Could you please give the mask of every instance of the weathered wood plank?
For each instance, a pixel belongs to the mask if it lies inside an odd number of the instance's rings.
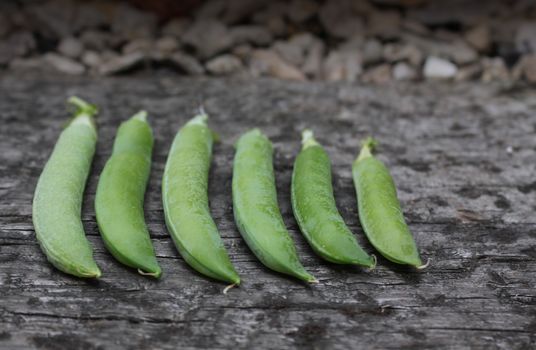
[[[0,81],[0,349],[53,349],[178,348],[375,348],[522,349],[536,346],[536,196],[536,98],[536,93],[526,88],[473,85],[402,85],[387,87],[291,83],[267,80],[253,81],[151,77],[103,79],[24,78],[5,76]],[[350,166],[365,135],[374,134],[381,142],[379,157],[389,165],[398,186],[405,214],[425,257],[433,259],[431,267],[419,273],[379,259],[379,267],[373,272],[325,263],[315,256],[300,235],[291,214],[289,188],[293,159],[299,148],[299,131],[311,126],[332,157],[336,198],[342,215],[368,251],[372,251],[359,226]],[[47,263],[36,242],[31,223],[31,202],[34,185],[67,116],[64,101],[70,94],[78,94],[100,105],[98,149],[88,186],[83,213],[84,223],[104,274],[100,282],[83,281],[57,272]],[[223,296],[223,285],[203,278],[187,267],[175,250],[164,225],[159,186],[167,151],[176,130],[189,118],[200,100],[211,115],[211,124],[223,140],[216,145],[210,181],[211,209],[232,259],[243,279],[244,285]],[[140,108],[148,109],[156,137],[153,169],[146,201],[146,216],[164,274],[162,281],[149,280],[116,263],[104,248],[95,223],[93,201],[98,175],[109,155],[117,125]],[[233,222],[230,185],[234,142],[245,129],[259,125],[273,140],[280,205],[303,262],[322,283],[310,287],[271,272],[259,264],[242,241]]]

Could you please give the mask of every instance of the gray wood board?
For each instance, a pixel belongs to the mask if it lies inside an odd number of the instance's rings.
[[[418,349],[524,349],[536,346],[536,215],[536,94],[527,87],[435,84],[376,86],[316,83],[293,83],[271,80],[239,80],[156,77],[90,78],[25,77],[6,75],[0,81],[0,349],[134,349],[219,348]],[[367,251],[373,252],[359,224],[350,167],[362,139],[373,134],[380,142],[378,155],[391,169],[405,213],[425,260],[431,258],[431,267],[419,272],[380,259],[375,271],[326,263],[315,256],[299,232],[290,208],[289,189],[293,160],[300,147],[300,131],[306,127],[312,128],[331,156],[337,204],[346,221]],[[104,276],[98,281],[76,279],[53,269],[38,247],[31,222],[31,202],[36,181],[68,116],[65,99],[73,93],[100,105],[98,148],[85,197],[82,218]],[[176,131],[192,116],[200,101],[211,116],[210,124],[222,139],[215,147],[209,189],[211,210],[232,260],[244,281],[242,286],[222,295],[225,285],[204,278],[188,267],[177,253],[164,224],[160,188],[166,154]],[[96,227],[93,202],[99,173],[109,155],[118,123],[142,108],[148,110],[156,138],[153,168],[146,198],[146,218],[164,275],[160,282],[142,276],[116,262],[104,248]],[[304,265],[321,281],[318,285],[309,286],[265,269],[249,251],[233,223],[231,191],[233,144],[242,132],[258,126],[275,142],[274,161],[280,207]]]

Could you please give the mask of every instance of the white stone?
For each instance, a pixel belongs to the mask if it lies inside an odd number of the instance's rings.
[[[424,77],[432,79],[446,79],[451,78],[455,76],[458,70],[456,65],[449,61],[435,56],[431,56],[426,59],[423,71]]]

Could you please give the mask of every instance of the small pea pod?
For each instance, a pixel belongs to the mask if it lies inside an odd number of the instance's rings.
[[[216,226],[210,214],[208,202],[208,177],[212,153],[212,148],[214,135],[207,125],[207,115],[202,113],[189,121],[177,134],[173,142],[166,164],[162,183],[163,203],[166,223],[177,248],[187,263],[199,272],[211,278],[238,285],[241,280],[230,261]]]
[[[93,254],[91,246],[85,235],[81,217],[81,209],[84,190],[89,173],[96,145],[97,137],[96,127],[93,118],[97,111],[96,107],[87,103],[76,97],[72,97],[68,100],[78,108],[73,118],[61,134],[49,159],[46,164],[38,181],[33,200],[32,215],[36,236],[44,253],[52,264],[61,271],[80,277],[95,278],[100,277],[101,273],[93,258]]]
[[[116,259],[127,266],[138,269],[140,274],[152,276],[158,278],[161,274],[161,269],[158,265],[145,221],[143,207],[145,191],[150,173],[153,138],[152,131],[146,119],[147,113],[142,111],[123,123],[119,128],[115,140],[112,154],[105,166],[99,179],[95,202],[96,219],[103,239],[107,248]]]
[[[396,263],[409,265],[419,268],[423,267],[416,244],[403,216],[394,182],[386,166],[372,155],[372,151],[377,143],[370,137],[364,143],[359,155],[353,164],[352,171],[358,202],[359,217],[364,230],[371,244],[386,258]]]
[[[309,129],[303,132],[302,148],[295,161],[292,177],[291,192],[293,212],[303,234],[315,252],[320,256],[330,262],[341,264],[353,264],[365,266],[371,268],[375,267],[375,259],[367,254],[359,245],[356,239],[345,223],[337,209],[333,192],[330,160],[324,149],[314,138],[313,134]]]
[[[236,145],[236,152],[234,162],[232,186],[233,206],[235,221],[239,230],[249,247],[262,263],[275,271],[296,277],[307,282],[316,282],[315,278],[307,272],[300,262],[293,242],[286,228],[278,206],[276,188],[272,162],[273,152],[272,145],[268,138],[258,129],[254,129],[241,136]]]

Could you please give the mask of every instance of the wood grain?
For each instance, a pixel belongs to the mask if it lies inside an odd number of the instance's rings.
[[[536,136],[536,92],[525,87],[434,84],[379,86],[359,86],[318,83],[294,83],[266,80],[191,79],[161,76],[105,79],[7,76],[0,78],[0,349],[196,349],[200,348],[277,349],[526,349],[536,347]],[[351,164],[364,137],[371,134],[380,140],[379,157],[388,164],[397,185],[404,212],[425,260],[431,258],[431,267],[419,272],[389,263],[381,257],[375,272],[325,263],[316,257],[300,235],[290,209],[289,188],[293,160],[299,149],[299,132],[306,127],[312,128],[332,158],[336,199],[342,215],[367,251],[373,252],[358,223],[355,196],[351,176]],[[64,100],[73,93],[100,105],[98,150],[86,192],[82,219],[104,276],[98,281],[83,281],[54,270],[38,248],[31,221],[31,201],[36,181],[68,116]],[[187,267],[174,248],[163,221],[160,188],[166,154],[177,129],[190,117],[201,100],[211,116],[210,124],[223,139],[215,148],[210,180],[211,209],[231,257],[244,283],[223,296],[224,285],[204,278]],[[104,248],[95,223],[93,203],[98,175],[110,153],[117,125],[141,108],[148,110],[156,138],[153,167],[146,200],[146,217],[164,274],[161,281],[150,280],[117,263]],[[308,286],[265,269],[246,247],[233,222],[231,192],[233,145],[239,135],[251,127],[261,127],[275,144],[275,166],[280,206],[305,267],[321,281],[318,285]]]

